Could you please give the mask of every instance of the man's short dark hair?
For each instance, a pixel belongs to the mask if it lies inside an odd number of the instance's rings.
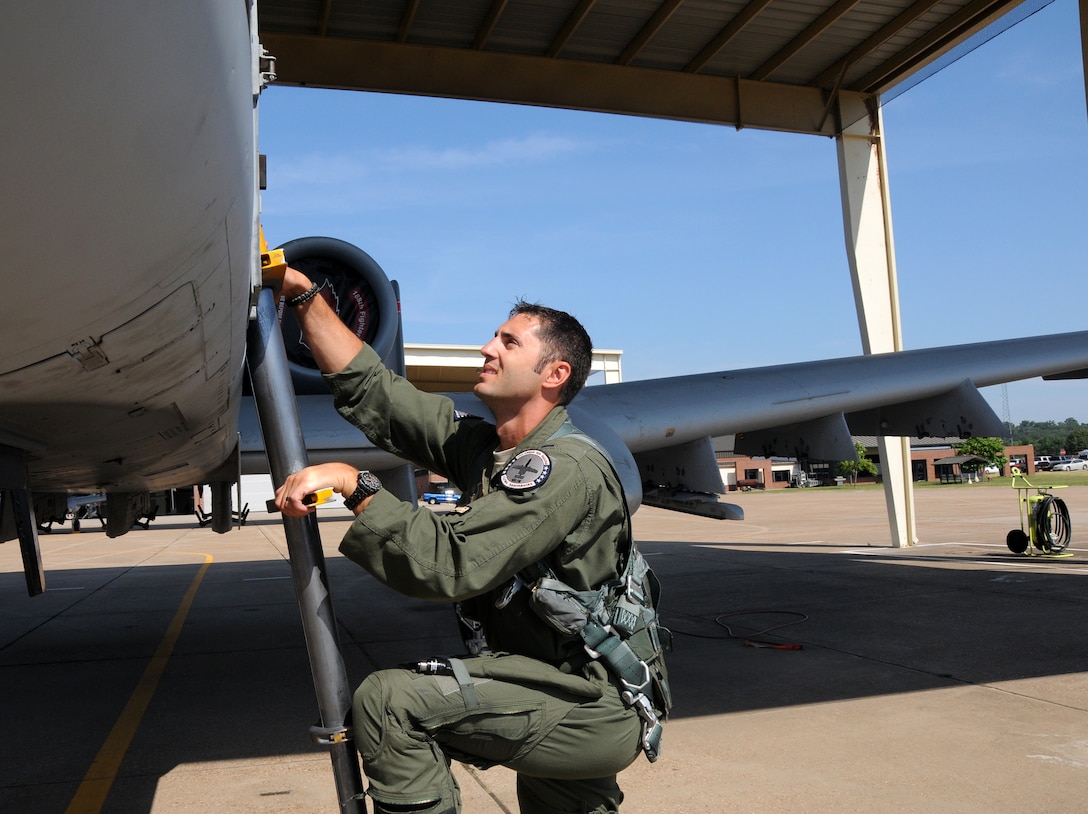
[[[569,404],[583,387],[591,370],[592,356],[592,342],[587,332],[578,320],[566,312],[519,300],[511,310],[510,316],[525,315],[536,318],[539,323],[538,333],[542,346],[541,358],[535,372],[541,372],[546,365],[555,361],[566,361],[571,367],[571,375],[560,391],[560,404]]]

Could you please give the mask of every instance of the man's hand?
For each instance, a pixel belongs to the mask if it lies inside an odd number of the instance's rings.
[[[281,487],[276,490],[274,503],[285,516],[302,517],[316,510],[315,506],[305,505],[302,501],[306,496],[323,488],[330,488],[343,496],[350,496],[355,490],[359,473],[358,469],[344,463],[328,463],[305,468],[289,476]],[[365,507],[367,500],[358,508],[356,515]]]

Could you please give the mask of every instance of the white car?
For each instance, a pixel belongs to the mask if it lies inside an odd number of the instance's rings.
[[[1088,460],[1084,460],[1079,458],[1060,462],[1053,465],[1052,471],[1071,471],[1084,470],[1088,469]]]

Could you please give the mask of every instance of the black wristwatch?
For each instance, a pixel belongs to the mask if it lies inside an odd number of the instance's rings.
[[[359,472],[356,489],[344,501],[344,506],[353,512],[364,499],[378,492],[382,489],[382,483],[373,473],[364,470]]]

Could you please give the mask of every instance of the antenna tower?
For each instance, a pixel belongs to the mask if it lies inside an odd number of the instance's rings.
[[[1002,399],[1002,419],[1007,431],[1007,439],[1010,446],[1013,444],[1013,436],[1009,405],[1007,383],[1003,383],[1001,387]]]

